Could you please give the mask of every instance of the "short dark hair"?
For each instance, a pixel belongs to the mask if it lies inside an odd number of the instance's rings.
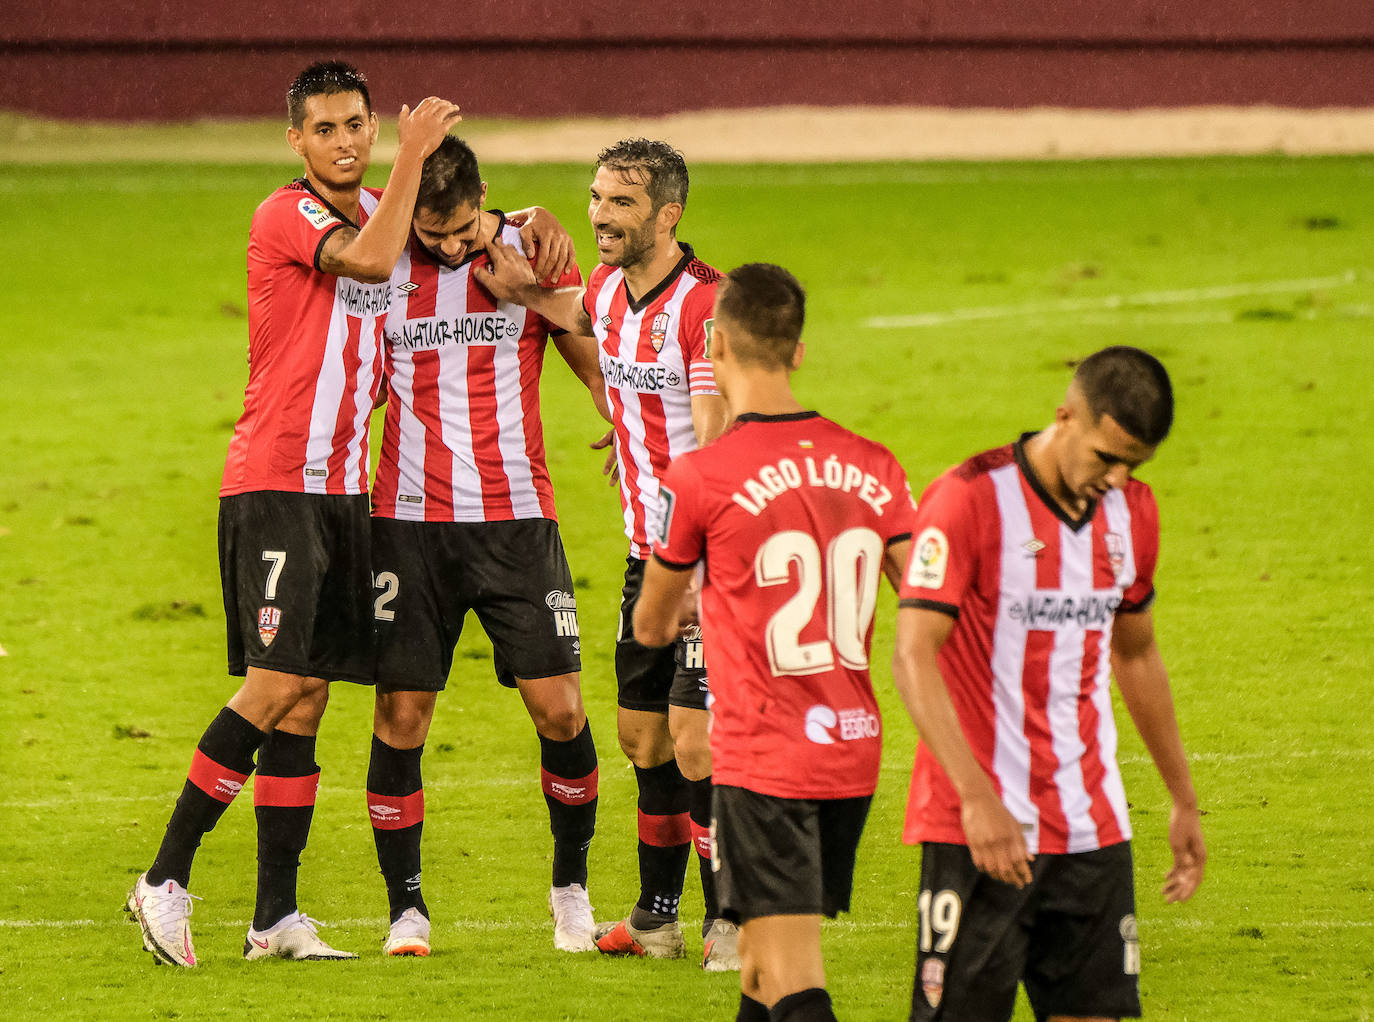
[[[1166,369],[1157,358],[1138,348],[1127,346],[1113,346],[1098,351],[1079,363],[1073,379],[1080,389],[1095,420],[1109,414],[1128,433],[1140,442],[1153,446],[1162,442],[1168,434],[1173,420],[1174,402],[1171,383]]]
[[[644,183],[655,214],[665,204],[672,202],[686,206],[689,183],[688,172],[683,154],[666,142],[649,140],[644,138],[631,138],[622,140],[602,150],[597,157],[597,168],[605,167],[624,177],[635,171],[641,172],[647,179]]]
[[[450,216],[461,204],[477,204],[481,199],[481,175],[475,154],[463,140],[448,134],[424,162],[416,202],[416,210],[426,209],[440,216]]]
[[[802,333],[805,311],[805,291],[795,277],[783,267],[767,263],[751,263],[739,266],[726,275],[717,292],[717,315],[741,329],[743,336],[731,333],[731,350],[738,362],[769,367],[790,367]]]
[[[313,63],[299,73],[288,88],[287,95],[288,112],[291,124],[298,129],[304,125],[306,99],[312,96],[352,92],[360,93],[369,114],[372,110],[366,76],[352,65],[340,60],[332,60]]]

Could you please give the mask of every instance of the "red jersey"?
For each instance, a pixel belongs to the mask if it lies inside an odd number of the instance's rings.
[[[339,494],[366,494],[368,487],[368,426],[380,378],[381,360],[380,337],[389,298],[388,284],[370,284],[322,272],[317,267],[318,254],[327,237],[344,226],[360,226],[376,207],[381,191],[365,188],[360,195],[359,224],[355,225],[314,192],[302,179],[269,195],[256,211],[250,227],[247,261],[249,320],[249,375],[243,411],[230,442],[220,496],[263,490]]]
[[[669,567],[684,569],[704,559],[701,619],[710,686],[713,781],[783,798],[829,799],[872,795],[877,784],[881,749],[881,723],[868,672],[872,627],[886,546],[911,535],[915,513],[905,474],[889,450],[811,412],[777,416],[741,415],[719,440],[672,463],[662,486],[663,521],[654,556]]]
[[[1110,492],[1078,521],[1070,519],[1037,482],[1024,457],[1025,435],[1016,444],[982,453],[939,477],[921,497],[912,552],[902,590],[902,605],[929,608],[956,616],[956,625],[939,654],[940,668],[968,743],[1012,815],[1024,825],[1031,853],[1085,852],[1128,840],[1130,832],[1125,795],[1116,758],[1117,740],[1109,693],[1109,655],[1114,615],[1143,609],[1151,603],[1158,550],[1158,511],[1149,487],[1135,479]],[[904,838],[908,841],[965,843],[956,793],[928,747],[919,744],[908,801]]]
[[[624,525],[633,558],[648,558],[652,537],[647,534],[647,523],[656,520],[659,486],[671,460],[697,447],[691,413],[691,396],[717,394],[709,353],[709,332],[719,272],[696,258],[690,246],[680,242],[685,254],[666,279],[636,303],[630,300],[622,269],[601,264],[591,273],[583,303],[592,320],[613,423]]]
[[[454,269],[436,262],[413,237],[392,275],[392,306],[385,325],[386,368],[389,396],[373,502],[373,515],[404,520],[475,522],[536,518],[556,519],[553,490],[546,465],[538,386],[551,325],[524,307],[497,301],[472,277],[472,268],[490,264],[481,250]],[[497,235],[512,246],[520,246],[519,231],[501,220]],[[558,283],[580,285],[581,275],[574,267]]]

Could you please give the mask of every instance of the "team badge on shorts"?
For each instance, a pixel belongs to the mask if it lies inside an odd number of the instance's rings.
[[[661,352],[666,339],[670,318],[667,313],[661,313],[656,315],[651,325],[650,342],[655,352]]]
[[[922,989],[927,1001],[932,1008],[937,1008],[942,1000],[945,965],[944,961],[936,958],[928,958],[922,963],[921,977]]]
[[[259,636],[265,646],[270,645],[278,633],[281,615],[280,609],[275,607],[262,607],[259,612],[258,623]]]

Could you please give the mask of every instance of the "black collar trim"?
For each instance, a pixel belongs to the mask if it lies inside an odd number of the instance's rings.
[[[1050,495],[1036,475],[1031,467],[1024,450],[1026,444],[1038,431],[1023,433],[1013,445],[1014,458],[1019,469],[1033,491],[1041,501],[1057,518],[1076,532],[1092,521],[1097,509],[1097,501],[1090,501],[1081,517],[1076,520]]]
[[[743,413],[736,417],[735,422],[778,422],[799,421],[816,418],[820,418],[820,412],[805,410],[804,411],[769,415],[761,413],[749,412]]]
[[[637,314],[642,311],[666,291],[671,284],[684,272],[689,264],[696,258],[693,249],[689,244],[679,241],[679,245],[683,250],[683,256],[666,277],[637,301],[633,298],[628,289],[628,280],[623,278],[622,283],[630,311]]]
[[[360,230],[360,226],[343,213],[313,187],[307,178],[301,177],[295,182],[309,192],[322,203],[339,219],[346,225],[356,230]]]

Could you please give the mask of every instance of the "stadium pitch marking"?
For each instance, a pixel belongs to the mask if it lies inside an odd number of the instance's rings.
[[[1152,291],[999,306],[970,307],[945,311],[904,315],[871,317],[863,321],[864,326],[875,329],[888,329],[934,327],[966,322],[1016,318],[1025,316],[1142,308],[1210,301],[1347,286],[1356,282],[1359,276],[1352,268],[1341,274],[1325,277],[1279,280],[1183,289]]]

